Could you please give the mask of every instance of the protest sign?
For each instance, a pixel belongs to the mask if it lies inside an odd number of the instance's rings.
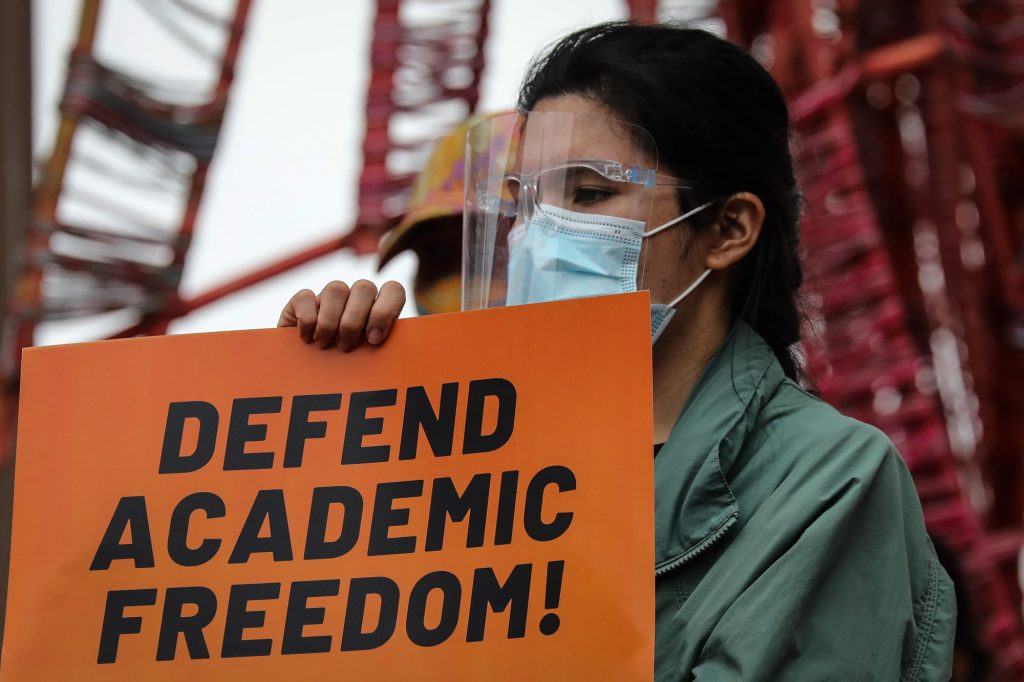
[[[520,680],[651,679],[653,672],[653,505],[649,312],[646,294],[633,294],[398,321],[387,343],[346,353],[304,345],[292,329],[188,335],[27,349],[24,356],[7,626],[0,671],[3,680],[194,679]]]

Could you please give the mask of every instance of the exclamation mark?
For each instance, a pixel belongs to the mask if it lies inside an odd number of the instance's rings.
[[[560,600],[564,567],[564,560],[548,562],[545,599],[545,609],[553,610],[558,608]],[[560,628],[560,617],[555,613],[548,613],[540,620],[540,632],[545,635],[552,635]]]

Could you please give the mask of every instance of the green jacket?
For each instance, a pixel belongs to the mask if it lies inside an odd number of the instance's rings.
[[[673,680],[949,680],[955,623],[954,590],[928,539],[917,494],[906,466],[888,439],[877,429],[843,416],[787,379],[768,346],[749,326],[739,323],[703,374],[655,462],[656,536],[656,680]]]

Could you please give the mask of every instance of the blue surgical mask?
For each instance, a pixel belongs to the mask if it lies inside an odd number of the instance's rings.
[[[539,205],[528,223],[517,226],[509,234],[508,290],[506,296],[506,305],[513,305],[637,291],[637,276],[642,240],[674,225],[708,207],[708,202],[648,232],[643,232],[644,222],[612,216],[574,212],[546,204]],[[651,335],[653,344],[668,325],[675,311],[675,306],[687,296],[711,273],[706,269],[698,279],[671,303],[651,305]]]

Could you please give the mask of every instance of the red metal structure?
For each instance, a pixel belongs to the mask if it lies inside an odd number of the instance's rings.
[[[960,556],[987,645],[995,655],[998,679],[1024,679],[1024,642],[1018,562],[1024,537],[1024,371],[1024,89],[1024,8],[1012,0],[884,2],[880,0],[629,0],[631,15],[639,21],[717,19],[731,40],[749,48],[771,70],[790,99],[806,210],[802,228],[808,274],[807,374],[823,396],[839,408],[884,430],[899,448],[914,476],[930,529]],[[10,452],[17,381],[16,357],[39,320],[111,310],[133,310],[138,318],[117,336],[162,333],[171,319],[342,247],[369,253],[402,209],[404,193],[432,138],[476,108],[488,27],[488,0],[378,0],[372,45],[358,217],[351,231],[191,299],[181,298],[177,289],[208,165],[213,154],[249,2],[242,0],[228,21],[212,17],[186,0],[160,0],[166,8],[225,28],[219,78],[208,101],[173,106],[144,84],[96,63],[90,52],[101,2],[85,0],[78,43],[72,58],[57,145],[37,190],[22,280],[7,318],[1,452]],[[128,217],[124,230],[65,224],[56,210],[68,191],[63,180],[77,130],[85,123],[110,131],[116,142],[153,150],[163,171],[146,180],[167,191],[167,177],[177,178],[186,210],[179,224],[151,230]],[[68,296],[60,281],[87,287],[90,296]],[[124,223],[126,211],[107,205],[101,209]]]
[[[39,322],[124,310],[134,311],[141,320],[137,327],[155,333],[164,333],[172,309],[227,103],[250,0],[238,0],[232,18],[218,18],[183,0],[159,6],[159,20],[192,50],[210,49],[183,33],[181,20],[189,18],[220,30],[224,42],[217,60],[217,76],[205,100],[191,105],[166,98],[161,86],[100,64],[94,56],[93,45],[101,12],[101,0],[84,0],[77,38],[70,58],[56,142],[36,187],[31,222],[27,229],[21,274],[4,320],[3,378],[4,386],[0,416],[0,452],[5,458],[12,453],[20,350],[32,344],[35,328]],[[174,207],[163,216],[145,215],[122,200],[139,192]],[[71,222],[62,215],[63,203],[76,200],[92,216],[88,223]],[[69,184],[69,173],[76,174],[76,183]]]
[[[111,338],[164,333],[171,321],[233,293],[339,249],[350,248],[361,254],[375,251],[381,234],[398,220],[412,178],[436,137],[475,110],[483,65],[483,45],[488,32],[489,0],[379,0],[374,23],[358,216],[350,232],[304,250],[189,299],[180,296],[179,285],[230,88],[250,0],[239,0],[233,17],[225,22],[186,0],[163,0],[162,18],[171,30],[194,46],[172,12],[224,27],[227,36],[219,63],[220,76],[208,101],[190,106],[169,104],[150,92],[158,88],[98,64],[91,53],[102,1],[84,0],[78,38],[70,62],[58,137],[35,196],[33,221],[28,232],[21,279],[4,321],[3,375],[4,387],[0,417],[0,467],[12,454],[20,349],[32,345],[34,327],[41,321],[119,311],[133,313],[138,319]],[[90,157],[78,160],[129,192],[158,190],[175,200],[174,181],[185,182],[184,215],[177,225],[149,225],[112,200],[92,197],[104,213],[100,226],[70,225],[58,218],[58,204],[70,194],[64,180],[76,134],[83,123],[96,124],[111,135],[109,142],[143,150],[159,168],[156,173],[118,170]],[[399,118],[411,135],[395,130]]]
[[[1019,3],[926,1],[896,5],[875,0],[843,0],[833,5],[791,1],[764,3],[734,0],[719,5],[730,39],[749,47],[769,66],[791,100],[798,166],[806,202],[803,231],[811,320],[806,346],[808,374],[824,398],[845,412],[884,430],[899,448],[915,478],[929,529],[960,557],[987,646],[994,654],[998,679],[1024,679],[1024,643],[1018,563],[1024,536],[1021,421],[1018,416],[1023,379],[1021,241],[1024,231],[1020,170],[1022,13]]]

